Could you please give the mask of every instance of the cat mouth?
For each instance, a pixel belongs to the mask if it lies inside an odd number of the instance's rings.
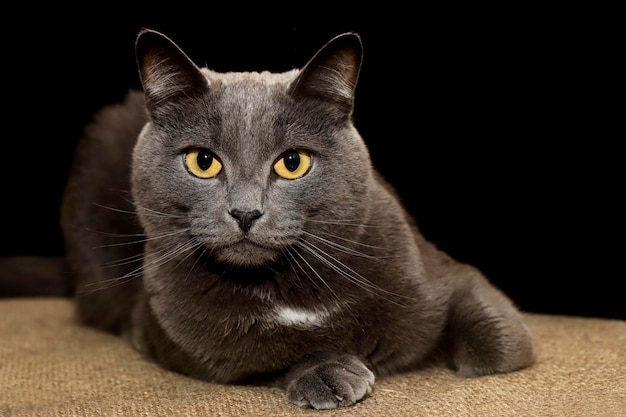
[[[214,252],[217,260],[236,266],[261,266],[275,261],[280,255],[280,250],[256,243],[246,239],[221,248]]]

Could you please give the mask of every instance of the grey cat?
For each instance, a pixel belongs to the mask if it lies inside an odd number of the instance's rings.
[[[61,217],[68,264],[74,280],[78,317],[82,323],[119,335],[165,368],[207,381],[238,384],[264,384],[284,388],[288,401],[303,408],[326,409],[353,405],[371,394],[375,379],[436,364],[450,366],[462,378],[519,370],[533,364],[533,339],[514,304],[474,267],[456,261],[424,239],[392,188],[373,167],[366,146],[352,121],[355,90],[362,61],[362,43],[357,33],[344,33],[332,39],[302,68],[280,73],[261,72],[221,73],[196,66],[174,42],[159,32],[142,28],[136,40],[136,55],[143,91],[131,91],[123,103],[104,108],[96,115],[79,142],[63,199]]]

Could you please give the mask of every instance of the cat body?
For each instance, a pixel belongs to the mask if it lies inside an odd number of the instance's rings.
[[[159,32],[143,29],[137,37],[136,54],[143,91],[130,91],[124,102],[102,109],[94,118],[78,145],[62,203],[61,220],[68,265],[74,278],[78,318],[83,323],[119,335],[166,368],[203,380],[225,383],[259,383],[283,387],[289,401],[301,407],[324,409],[351,405],[371,394],[374,379],[439,362],[450,365],[459,375],[470,377],[522,369],[533,362],[533,340],[514,304],[471,265],[458,263],[423,237],[393,189],[373,167],[366,146],[352,122],[354,94],[362,59],[361,41],[357,34],[347,33],[330,40],[303,68],[280,73],[219,73],[195,65],[174,42]]]

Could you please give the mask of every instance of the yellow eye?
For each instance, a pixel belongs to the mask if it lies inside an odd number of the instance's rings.
[[[202,148],[193,148],[185,154],[185,164],[190,173],[198,177],[205,179],[214,177],[220,173],[222,169],[222,164],[208,149]]]
[[[274,170],[277,175],[283,178],[292,180],[299,178],[306,174],[310,167],[311,163],[310,155],[307,151],[301,150],[289,149],[281,155],[281,156],[274,165]]]

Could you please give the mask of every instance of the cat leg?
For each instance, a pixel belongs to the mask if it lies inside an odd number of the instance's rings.
[[[461,275],[455,274],[456,283],[462,283],[453,296],[449,316],[447,337],[450,344],[452,365],[458,375],[469,377],[508,372],[524,368],[532,364],[534,357],[534,350],[532,337],[518,310],[504,294],[494,287],[476,269],[464,265]]]
[[[285,376],[285,389],[288,401],[302,408],[329,409],[353,405],[371,393],[375,378],[374,374],[365,365],[361,360],[352,355],[340,354],[321,353],[308,356],[289,370]]]

